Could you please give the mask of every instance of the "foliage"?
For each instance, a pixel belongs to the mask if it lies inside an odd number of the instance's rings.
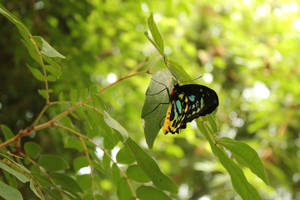
[[[131,2],[115,0],[109,1],[39,1],[33,4],[24,2],[1,0],[0,5],[0,21],[3,26],[0,42],[2,49],[0,75],[1,86],[0,105],[1,136],[0,153],[0,197],[6,199],[161,199],[232,199],[238,195],[244,199],[299,199],[299,128],[298,124],[300,91],[298,86],[299,68],[299,5],[292,1],[263,2],[259,1],[224,2],[214,1],[159,1]],[[220,99],[220,105],[217,112],[199,119],[178,135],[163,135],[158,131],[165,113],[164,105],[149,114],[157,104],[168,101],[166,90],[160,92],[164,87],[151,81],[147,89],[147,81],[151,73],[154,80],[164,83],[171,89],[173,81],[188,82],[202,75],[201,79],[193,80],[216,89]],[[140,115],[141,111],[145,127],[144,136]]]

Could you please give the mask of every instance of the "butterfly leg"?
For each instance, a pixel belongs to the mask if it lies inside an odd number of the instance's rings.
[[[148,96],[154,96],[159,94],[167,89],[168,88],[165,88],[160,91],[156,93],[150,94],[149,95],[147,90],[146,94]]]
[[[159,106],[165,104],[170,104],[168,103],[160,103],[154,107],[155,108],[141,117],[144,118],[148,115],[155,111]]]

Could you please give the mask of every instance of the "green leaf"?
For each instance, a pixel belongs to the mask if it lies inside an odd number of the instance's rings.
[[[234,156],[235,157],[248,167],[249,167],[251,171],[259,177],[267,184],[268,184],[268,182],[267,177],[265,173],[263,164],[255,150],[251,148],[248,144],[242,142],[236,141],[226,137],[225,137],[218,139],[217,143],[222,145],[226,148],[231,151]]]
[[[143,183],[151,181],[149,178],[144,172],[138,165],[133,165],[129,166],[126,172],[126,173],[129,178],[138,182],[142,182]]]
[[[121,133],[124,138],[124,139],[128,138],[128,134],[127,130],[114,119],[106,112],[104,110],[104,120],[106,124],[110,127],[114,129],[120,133]]]
[[[118,163],[125,164],[130,164],[134,162],[135,160],[135,159],[131,152],[128,148],[129,147],[125,146],[124,147],[120,149],[116,156],[116,159]]]
[[[42,199],[40,195],[36,189],[37,185],[31,180],[30,181],[30,188],[33,192],[38,198]]]
[[[90,174],[85,174],[77,176],[76,175],[76,180],[78,181],[76,181],[79,185],[81,189],[81,190],[85,191],[89,190],[87,191],[91,190],[91,184],[92,186],[91,181],[92,181],[91,176]]]
[[[114,185],[117,185],[121,177],[120,175],[120,171],[117,165],[114,163],[112,166],[112,173],[113,181]]]
[[[234,161],[231,160],[224,151],[224,150],[219,148],[215,144],[211,145],[212,150],[215,156],[217,156],[221,163],[228,172],[230,174],[233,187],[237,192],[243,199],[244,200],[260,200],[261,198],[258,193],[256,189],[248,182],[243,172]]]
[[[61,66],[60,65],[57,60],[59,59],[55,58],[51,58],[46,56],[43,56],[43,58],[46,62],[45,69],[46,67],[46,70],[50,72],[50,73],[58,78],[61,76],[62,72]]]
[[[173,85],[172,76],[166,69],[157,73],[153,76],[146,93],[146,98],[143,107],[141,116],[144,121],[144,132],[147,144],[149,148],[152,148],[153,144],[162,125],[165,117],[168,106],[169,98],[167,88],[170,92]],[[157,83],[160,82],[161,84]]]
[[[207,117],[209,123],[214,133],[216,133],[218,131],[217,126],[214,115],[213,114],[209,114],[209,115],[204,116]]]
[[[50,76],[47,76],[47,80],[50,82],[54,82],[58,79],[54,76],[52,75],[48,75]]]
[[[38,89],[38,93],[44,98],[46,99],[48,95],[47,96],[47,91],[44,89]],[[53,90],[52,89],[48,89],[48,92],[49,94],[53,92]]]
[[[23,198],[20,192],[16,189],[4,183],[0,180],[0,196],[6,200],[23,200]],[[0,10],[1,12],[1,7]]]
[[[30,66],[27,64],[27,66],[35,78],[40,81],[44,81],[44,77],[41,71],[35,68]]]
[[[4,170],[10,174],[14,176],[23,183],[27,182],[30,180],[27,177],[20,172],[12,168],[4,163],[0,161],[0,168]]]
[[[33,38],[38,45],[38,46],[41,51],[41,53],[45,55],[45,56],[52,57],[58,57],[64,59],[66,58],[56,50],[47,42],[41,37],[39,36],[33,36]]]
[[[125,178],[120,178],[117,187],[117,195],[119,200],[133,200],[133,197],[131,193],[130,189],[128,185],[124,179]]]
[[[80,187],[76,181],[72,178],[64,174],[58,173],[55,173],[51,174],[51,176],[54,180],[56,184],[69,191],[72,193],[77,194],[75,193],[80,192],[82,191]]]
[[[39,164],[48,171],[55,171],[62,170],[70,168],[69,167],[68,163],[61,157],[56,155],[42,155],[39,160]]]
[[[151,186],[140,186],[136,191],[137,197],[141,200],[171,200],[171,198],[166,195],[166,194],[159,190]]]
[[[0,4],[0,14],[1,14],[14,24],[16,25],[21,35],[24,39],[28,39],[31,35],[29,31],[23,23],[16,18],[18,17],[16,17],[6,9]]]
[[[72,136],[65,136],[64,143],[64,147],[66,148],[75,149],[81,152],[82,150],[83,152],[83,147],[81,142],[79,138]]]
[[[25,152],[27,155],[35,159],[37,158],[40,153],[41,149],[40,145],[39,145],[34,142],[26,142],[24,146]]]
[[[14,135],[10,128],[5,125],[2,125],[0,126],[6,140],[8,140],[14,137]]]
[[[150,31],[155,43],[155,46],[162,56],[164,56],[164,42],[155,22],[153,16],[153,15],[152,13],[148,19],[148,24]]]
[[[192,79],[184,69],[182,66],[181,66],[176,62],[172,60],[167,60],[169,68],[169,70],[171,73],[176,79],[176,80],[185,82],[187,81],[191,81],[193,78]]]
[[[176,185],[169,177],[162,173],[156,162],[142,149],[130,138],[128,138],[125,143],[129,148],[131,150],[137,161],[138,165],[152,181],[154,185],[158,187],[160,189],[169,191],[173,193],[177,193],[177,187]]]
[[[85,167],[89,166],[88,160],[87,160],[86,156],[80,156],[76,158],[73,160],[73,167],[75,171],[76,172],[82,168]]]
[[[243,199],[244,200],[260,200],[261,198],[258,193],[256,189],[248,182],[242,170],[234,161],[229,158],[222,147],[221,148],[215,144],[213,137],[213,133],[212,132],[208,132],[205,123],[201,123],[199,119],[197,120],[196,120],[198,127],[201,128],[203,132],[202,132],[208,141],[215,156],[217,156],[219,160],[224,167],[228,172],[230,175],[232,184],[234,188],[237,192]]]

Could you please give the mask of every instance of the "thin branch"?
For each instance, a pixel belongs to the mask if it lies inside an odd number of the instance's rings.
[[[46,104],[42,109],[38,116],[34,121],[32,125],[32,126],[36,125],[39,121],[40,119],[48,108],[49,106],[49,104]]]
[[[95,200],[95,196],[94,185],[94,179],[93,168],[91,160],[89,156],[88,150],[86,145],[82,137],[79,137],[80,140],[84,149],[85,154],[89,164],[91,172],[91,185],[92,195],[93,200]]]
[[[48,79],[46,71],[44,62],[42,57],[42,53],[41,53],[37,44],[34,39],[33,39],[31,35],[30,34],[30,39],[33,44],[34,45],[36,50],[38,53],[40,59],[40,63],[42,67],[43,74],[45,82],[46,98],[46,105],[48,105],[50,101],[48,84]]]

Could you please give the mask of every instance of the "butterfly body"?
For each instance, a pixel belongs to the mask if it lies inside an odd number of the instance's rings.
[[[173,89],[169,95],[169,105],[165,119],[163,127],[163,133],[166,134],[170,132],[173,134],[175,133],[179,133],[179,130],[186,128],[186,124],[194,119],[199,117],[204,116],[214,111],[217,107],[219,103],[218,101],[218,97],[215,91],[205,86],[201,85],[194,84],[182,85],[175,84]]]

